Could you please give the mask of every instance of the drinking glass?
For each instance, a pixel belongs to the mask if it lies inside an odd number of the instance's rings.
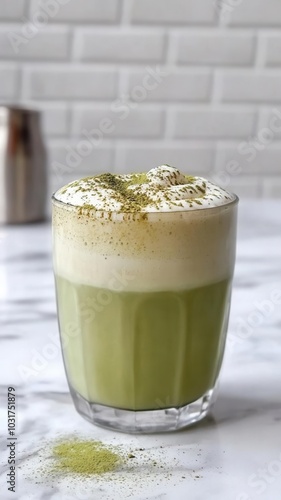
[[[92,423],[127,432],[159,432],[176,430],[199,421],[208,414],[216,397],[218,380],[224,353],[230,307],[232,281],[235,259],[237,207],[237,197],[221,206],[174,212],[140,213],[109,213],[73,206],[57,200],[53,195],[53,233],[54,267],[59,325],[64,364],[70,391],[77,411]]]

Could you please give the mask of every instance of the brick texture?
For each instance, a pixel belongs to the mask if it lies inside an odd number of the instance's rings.
[[[232,33],[223,34],[219,33],[203,33],[198,34],[194,33],[188,34],[181,34],[178,38],[178,56],[177,61],[181,63],[199,65],[197,64],[214,65],[219,65],[236,66],[234,65],[247,66],[253,63],[254,56],[255,41],[253,36],[247,33],[232,34]]]
[[[175,0],[171,1],[155,0],[133,0],[132,21],[136,23],[151,23],[160,24],[164,23],[189,24],[212,24],[215,19],[215,10],[212,2],[207,2],[204,0]]]
[[[190,109],[173,110],[171,114],[171,118],[174,123],[174,137],[179,138],[194,138],[198,137],[213,138],[246,137],[254,132],[255,113],[251,111],[247,112],[233,109],[234,110],[225,110],[215,109],[211,110],[199,109]]]
[[[263,189],[262,193],[264,197],[266,197],[281,198],[281,179],[278,177],[269,177],[265,179],[264,178]]]
[[[115,111],[111,111],[111,106],[106,106],[84,107],[75,109],[73,118],[72,133],[75,135],[81,135],[84,128],[91,134],[91,131],[94,130],[93,135],[95,138],[104,140],[105,138],[120,137],[136,137],[157,138],[163,136],[164,124],[164,113],[161,109],[157,108],[138,107],[138,109],[132,109],[129,103],[120,107],[115,106]]]
[[[111,99],[116,97],[117,87],[117,76],[116,71],[107,69],[106,70],[79,68],[74,69],[73,67],[59,68],[59,67],[44,69],[36,68],[28,71],[27,78],[29,78],[28,87],[28,97],[36,99]]]
[[[246,141],[242,141],[233,145],[219,144],[217,150],[217,156],[215,165],[216,171],[225,172],[231,177],[241,177],[245,175],[252,176],[259,176],[263,177],[267,175],[276,174],[280,173],[280,165],[281,145],[278,141],[274,141],[265,143],[255,137],[251,137]]]
[[[257,138],[262,142],[272,142],[276,140],[281,139],[281,106],[273,106],[270,108],[267,107],[260,110],[257,126],[256,133]]]
[[[14,100],[17,96],[18,86],[19,72],[16,68],[12,67],[9,65],[0,65],[0,97],[5,99],[9,99]]]
[[[262,72],[247,71],[243,72],[235,72],[232,74],[226,73],[222,75],[221,85],[222,87],[222,100],[230,102],[259,102],[263,103],[272,102],[281,102],[281,72],[272,71]]]
[[[114,149],[109,145],[104,145],[93,147],[86,152],[83,149],[82,139],[77,138],[70,141],[62,140],[52,140],[48,142],[49,160],[50,169],[61,184],[62,186],[70,176],[74,179],[91,174],[101,173],[113,165]]]
[[[234,2],[227,0],[225,0],[225,4],[231,5],[236,4],[230,12],[230,25],[255,26],[280,26],[281,22],[281,4],[279,0],[258,0],[242,0]]]
[[[0,57],[3,59],[34,60],[51,60],[68,60],[70,37],[69,29],[65,27],[52,29],[53,28],[44,28],[36,33],[33,38],[29,39],[23,36],[23,32],[22,29],[15,25],[11,26],[0,27]]]
[[[77,36],[77,50],[76,54],[79,59],[87,61],[109,61],[114,62],[118,61],[147,62],[162,62],[164,58],[164,45],[165,39],[163,33],[155,33],[151,30],[144,34],[143,31],[136,32],[131,30],[120,33],[120,29],[115,31],[108,29],[101,32],[83,31],[78,31]]]
[[[207,143],[191,144],[184,144],[180,143],[176,144],[170,141],[170,143],[159,141],[150,146],[146,142],[136,143],[129,145],[123,144],[117,149],[116,154],[115,168],[116,172],[126,172],[148,170],[153,166],[161,165],[163,162],[164,157],[167,164],[176,165],[182,170],[191,174],[203,175],[211,171],[213,166],[215,151],[213,146]],[[200,170],[198,167],[200,164]]]
[[[132,100],[137,101],[144,98],[148,101],[208,101],[210,95],[211,83],[211,73],[207,70],[199,70],[193,71],[187,70],[163,68],[166,73],[158,82],[153,69],[151,66],[151,69],[131,71],[128,76],[128,84],[126,90]]]
[[[67,135],[69,130],[69,112],[67,106],[59,104],[49,103],[47,105],[44,103],[39,105],[36,102],[36,108],[41,109],[42,113],[42,124],[44,133],[49,136],[61,136],[63,137]]]
[[[21,18],[24,14],[26,1],[24,0],[18,0],[14,1],[8,0],[0,0],[0,10],[1,20],[16,20],[21,19]]]
[[[269,66],[273,66],[280,67],[281,63],[281,35],[272,35],[266,37],[266,65]]]
[[[50,186],[57,187],[79,176],[106,171],[124,172],[146,170],[162,163],[169,163],[195,175],[215,176],[218,183],[229,187],[242,197],[280,196],[281,118],[281,0],[79,0],[0,0],[0,102],[34,107],[42,111],[42,122],[50,159]],[[75,167],[63,166],[68,152]],[[60,171],[64,175],[58,175],[53,167],[54,161]]]
[[[252,143],[250,139],[234,143],[228,143],[220,141],[217,145],[216,160],[214,163],[214,167],[217,177],[218,183],[223,185],[246,176],[249,177],[254,177],[259,175],[260,171],[260,166],[257,161],[257,157],[260,153]]]
[[[120,0],[82,0],[78,3],[72,0],[32,0],[30,10],[31,18],[35,13],[44,12],[48,17],[50,22],[66,22],[81,23],[79,22],[88,23],[98,23],[102,22],[107,23],[112,23],[117,22],[119,16]]]

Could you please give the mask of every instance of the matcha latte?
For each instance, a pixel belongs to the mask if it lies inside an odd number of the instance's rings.
[[[77,410],[93,423],[126,431],[141,432],[173,430],[197,421],[206,415],[214,399],[216,385],[223,357],[230,304],[231,286],[235,256],[237,198],[203,178],[184,175],[172,167],[164,165],[141,174],[122,175],[104,174],[75,181],[57,191],[53,197],[53,221],[54,263],[59,321],[64,362],[71,393]]]

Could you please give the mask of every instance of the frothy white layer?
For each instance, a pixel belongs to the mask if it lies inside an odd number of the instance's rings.
[[[128,292],[185,291],[216,283],[226,279],[231,279],[233,270],[233,251],[220,264],[216,262],[214,268],[214,260],[210,256],[202,262],[198,258],[191,263],[188,259],[182,260],[154,260],[127,258],[112,256],[106,258],[99,254],[87,255],[84,251],[66,249],[64,245],[58,244],[58,251],[55,268],[56,274],[74,283],[86,285],[113,291]]]
[[[180,171],[167,165],[163,165],[152,169],[146,174],[115,175],[115,179],[121,182],[127,194],[137,196],[136,200],[140,200],[139,212],[169,212],[201,209],[220,206],[226,204],[235,199],[234,195],[227,192],[204,178],[183,175]],[[71,183],[56,192],[55,198],[60,201],[79,208],[85,206],[90,207],[95,210],[113,212],[121,212],[124,208],[124,201],[121,194],[108,186],[109,185],[99,176],[82,179]],[[126,204],[126,212],[131,211]]]
[[[115,291],[156,291],[185,290],[210,284],[232,277],[235,257],[236,217],[236,205],[232,204],[208,210],[153,214],[146,220],[113,220],[97,218],[67,210],[64,205],[54,204],[53,218],[54,248],[54,269],[57,274],[75,283],[87,285]]]

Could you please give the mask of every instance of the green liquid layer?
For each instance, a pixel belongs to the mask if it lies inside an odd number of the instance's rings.
[[[56,281],[59,318],[65,365],[69,383],[82,396],[90,402],[130,410],[147,410],[182,406],[198,399],[207,391],[214,387],[222,362],[229,311],[231,282],[226,280],[210,285],[185,291],[146,292],[142,293],[130,292],[117,292],[76,284],[57,276]]]

